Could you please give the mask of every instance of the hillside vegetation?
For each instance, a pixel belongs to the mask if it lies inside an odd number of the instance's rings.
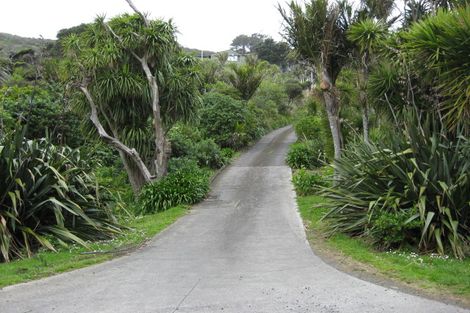
[[[7,57],[11,55],[19,52],[26,49],[32,49],[36,51],[40,51],[44,46],[55,41],[54,40],[35,38],[28,38],[10,34],[6,33],[0,33],[0,57]]]

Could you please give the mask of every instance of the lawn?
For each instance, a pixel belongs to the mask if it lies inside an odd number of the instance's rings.
[[[130,227],[122,235],[112,240],[92,243],[90,243],[88,248],[74,245],[67,248],[62,248],[58,252],[46,251],[40,251],[31,258],[18,260],[8,263],[0,263],[0,288],[10,285],[45,277],[103,262],[132,251],[176,221],[180,217],[186,214],[188,210],[188,206],[178,206],[165,211],[132,219],[126,226]]]
[[[317,241],[321,241],[327,248],[336,250],[354,260],[371,266],[384,275],[388,277],[426,289],[445,291],[460,298],[470,299],[470,261],[467,257],[464,261],[436,255],[421,255],[408,251],[378,251],[365,241],[358,238],[352,238],[341,234],[325,237],[324,222],[320,220],[326,211],[320,206],[325,200],[319,196],[298,196],[299,210],[308,229],[309,237],[313,244]]]

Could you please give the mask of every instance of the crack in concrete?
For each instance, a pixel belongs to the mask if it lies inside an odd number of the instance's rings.
[[[203,279],[199,278],[197,282],[194,285],[182,299],[175,308],[175,309],[171,312],[174,313],[179,310],[179,309],[188,296],[191,294],[200,282]]]

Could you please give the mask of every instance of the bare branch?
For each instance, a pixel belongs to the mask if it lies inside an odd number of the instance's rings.
[[[156,151],[155,167],[157,171],[157,177],[165,176],[165,165],[164,167],[165,159],[165,136],[162,125],[159,88],[156,77],[152,72],[149,66],[146,55],[141,60],[141,64],[142,68],[146,75],[151,92],[151,103],[153,118],[153,123],[155,138]]]
[[[90,119],[94,125],[97,130],[100,137],[105,141],[111,145],[131,158],[139,169],[147,182],[151,181],[153,177],[137,151],[128,147],[116,138],[109,135],[104,128],[101,123],[98,116],[98,109],[95,103],[91,94],[86,86],[82,84],[80,87],[80,89],[84,94],[90,106],[91,110]]]
[[[122,47],[127,50],[141,63],[143,58],[139,57],[135,52],[125,47],[124,44],[123,39],[118,35],[114,32],[114,30],[110,27],[108,23],[104,23],[105,28],[109,31],[116,40],[118,40]]]
[[[149,22],[146,16],[140,11],[137,8],[132,1],[133,0],[125,0],[135,13],[137,13],[143,20],[146,26],[149,26]]]

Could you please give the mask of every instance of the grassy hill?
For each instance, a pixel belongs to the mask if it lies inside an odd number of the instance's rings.
[[[48,43],[53,42],[53,40],[33,38],[27,38],[19,36],[9,34],[5,33],[0,33],[0,57],[8,57],[11,53],[15,53],[25,49],[31,49],[38,50],[43,47]]]

